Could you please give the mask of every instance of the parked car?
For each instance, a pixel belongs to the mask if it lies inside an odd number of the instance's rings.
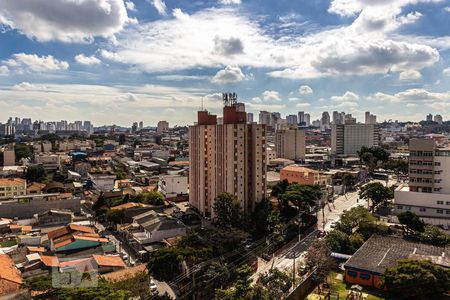
[[[149,285],[149,289],[152,293],[156,293],[157,291],[157,286],[155,282],[154,283],[153,279],[151,279]]]

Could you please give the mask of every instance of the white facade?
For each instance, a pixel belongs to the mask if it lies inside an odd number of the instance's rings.
[[[88,173],[88,178],[92,181],[93,185],[94,188],[101,191],[109,191],[114,189],[114,185],[116,177],[115,175],[103,174],[92,174]]]
[[[158,191],[163,194],[165,198],[170,198],[175,197],[180,195],[184,195],[188,194],[188,177],[180,175],[164,175],[160,177],[158,185]]]
[[[332,129],[332,133],[331,137],[332,141],[332,153],[338,155],[356,155],[358,151],[360,151],[363,146],[370,147],[374,146],[378,146],[379,142],[379,133],[377,125],[371,124],[349,124],[339,125],[333,124]]]

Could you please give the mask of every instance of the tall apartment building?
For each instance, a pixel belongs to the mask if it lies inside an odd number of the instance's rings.
[[[247,124],[244,104],[237,102],[236,93],[227,93],[222,95],[224,100],[223,117],[223,124],[218,124],[216,115],[210,114],[206,111],[199,111],[197,124],[189,127],[189,160],[190,164],[189,181],[189,203],[198,210],[202,215],[214,217],[213,205],[216,197],[223,192],[227,192],[236,195],[244,212],[254,211],[255,203],[261,201],[266,194],[266,126],[262,124]]]
[[[376,116],[372,114],[369,112],[365,112],[365,124],[376,124]]]
[[[443,119],[441,115],[440,114],[436,114],[434,117],[434,122],[439,123],[437,124],[442,125],[443,121]]]
[[[247,113],[247,123],[253,123],[254,121],[254,117],[253,113]]]
[[[283,158],[293,160],[297,160],[304,159],[306,150],[305,137],[305,131],[298,129],[296,125],[288,127],[285,127],[276,131],[275,136],[276,153],[278,158]]]
[[[305,115],[304,111],[300,111],[299,113],[298,111],[298,122],[301,123],[305,122]]]
[[[260,111],[259,116],[259,124],[266,125],[270,125],[271,119],[271,113],[267,111]]]
[[[425,217],[447,219],[447,224],[450,224],[450,148],[437,148],[433,139],[411,139],[409,143],[409,183],[401,185],[395,190],[395,212],[400,213],[406,211],[412,211],[420,216]]]
[[[297,125],[298,123],[297,115],[287,115],[286,117],[286,121],[288,125]]]
[[[363,146],[370,147],[379,145],[379,130],[377,124],[358,124],[354,123],[352,118],[346,118],[346,123],[341,125],[333,124],[332,127],[331,139],[332,145],[332,154],[337,155],[356,155],[357,153]]]
[[[14,166],[16,165],[15,160],[15,151],[13,146],[12,149],[7,149],[9,148],[4,149],[3,154],[3,166]]]
[[[166,121],[159,121],[157,125],[157,133],[161,133],[168,132],[169,130],[169,123]]]
[[[307,114],[304,114],[304,122],[305,126],[308,126],[308,128],[311,124],[310,118],[310,114],[309,113],[305,113]]]
[[[320,127],[322,131],[324,131],[328,129],[330,129],[330,117],[329,113],[325,111],[325,112],[322,113],[322,116],[320,122]]]

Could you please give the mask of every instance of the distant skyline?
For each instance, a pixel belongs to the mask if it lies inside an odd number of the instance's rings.
[[[0,117],[3,123],[9,116],[48,120],[90,120],[97,125],[114,124],[128,127],[136,120],[152,126],[159,120],[168,120],[171,126],[193,124],[202,101],[205,109],[221,114],[221,91],[234,91],[246,105],[246,110],[257,115],[260,110],[277,111],[285,115],[306,111],[316,120],[323,111],[346,111],[363,123],[365,110],[378,115],[378,120],[421,121],[429,113],[442,115],[445,121],[450,119],[450,2],[442,0],[337,0],[299,1],[224,0],[204,1],[124,0],[1,0],[0,5]]]

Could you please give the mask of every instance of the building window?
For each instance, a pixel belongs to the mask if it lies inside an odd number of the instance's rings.
[[[439,205],[443,205],[445,203],[442,201],[437,201],[438,206]]]
[[[405,206],[405,210],[410,211],[411,209],[411,207],[409,206]]]
[[[426,208],[421,207],[419,210],[419,211],[424,212],[426,212]]]
[[[360,273],[360,276],[359,276],[361,279],[368,280],[370,279],[370,274]]]
[[[357,272],[353,271],[347,271],[347,275],[351,277],[357,277]]]
[[[443,214],[443,210],[439,209],[435,211],[439,214]]]
[[[446,214],[450,215],[450,210],[446,210]]]
[[[401,205],[397,205],[397,209],[402,210],[403,208],[403,206]]]

